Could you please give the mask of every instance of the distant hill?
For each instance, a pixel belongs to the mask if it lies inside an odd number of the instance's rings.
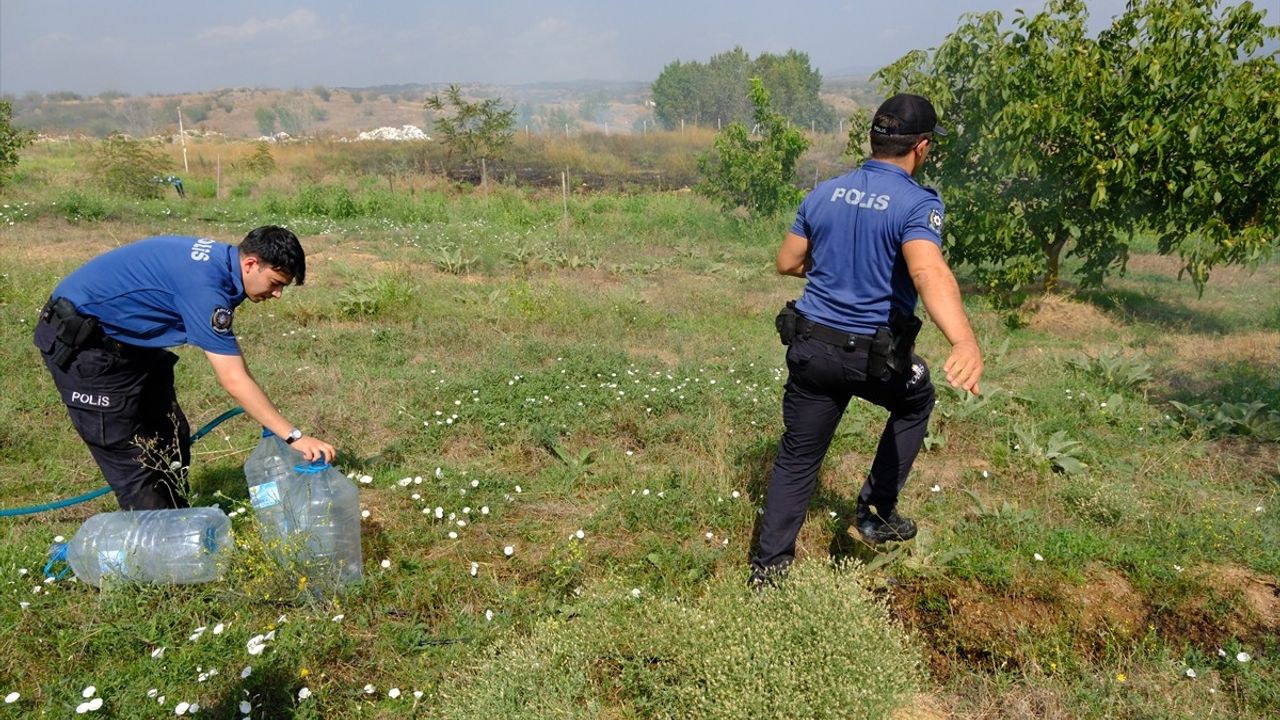
[[[214,134],[237,138],[250,138],[283,131],[292,136],[350,137],[379,127],[413,125],[431,133],[431,119],[422,102],[445,88],[445,84],[399,84],[360,88],[316,86],[306,89],[229,88],[175,95],[132,96],[112,91],[89,97],[64,92],[7,97],[14,103],[13,123],[47,135],[84,135],[102,137],[118,131],[139,137],[177,134],[180,108],[184,130],[193,134]],[[645,82],[584,81],[511,85],[465,84],[463,93],[470,97],[500,97],[517,109],[518,126],[531,132],[562,132],[565,124],[573,131],[637,132],[654,124],[648,105],[650,84]],[[840,78],[824,84],[823,99],[844,117],[860,104],[864,104],[870,90],[864,79]]]

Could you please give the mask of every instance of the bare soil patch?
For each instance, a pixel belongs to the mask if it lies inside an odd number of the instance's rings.
[[[1230,565],[1215,565],[1197,569],[1197,574],[1206,587],[1214,589],[1215,594],[1234,595],[1238,601],[1237,606],[1228,618],[1225,629],[1237,636],[1247,636],[1255,633],[1280,634],[1280,583],[1277,579],[1241,567]]]
[[[1025,655],[1030,638],[1069,635],[1079,652],[1091,655],[1117,640],[1134,643],[1144,632],[1149,614],[1147,601],[1118,571],[1099,566],[1089,569],[1089,580],[1081,586],[1066,584],[1034,591],[1000,592],[976,582],[923,581],[896,586],[891,601],[903,622],[926,639],[931,666],[938,677],[947,678],[955,662],[970,670],[1032,666],[1036,659]]]
[[[1078,614],[1078,621],[1082,632],[1110,631],[1126,638],[1136,638],[1144,631],[1148,613],[1145,600],[1120,572],[1104,567],[1095,567],[1090,570],[1088,581],[1083,586],[1072,588],[1068,594],[1069,604]]]
[[[1211,650],[1222,646],[1229,639],[1236,638],[1248,643],[1258,642],[1280,635],[1280,582],[1275,578],[1233,565],[1207,565],[1186,571],[1195,585],[1193,592],[1180,598],[1157,618],[1162,634],[1183,638],[1202,649]]]
[[[1059,295],[1052,295],[1040,299],[1033,307],[1034,314],[1029,325],[1034,329],[1069,339],[1088,339],[1117,330],[1119,325],[1102,311],[1092,305],[1075,301]]]

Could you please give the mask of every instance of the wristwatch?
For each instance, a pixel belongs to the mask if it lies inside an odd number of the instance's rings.
[[[295,426],[284,439],[287,444],[292,444],[303,437],[302,431]]]

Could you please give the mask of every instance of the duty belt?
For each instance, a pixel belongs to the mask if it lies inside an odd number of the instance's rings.
[[[870,352],[874,338],[870,335],[850,333],[826,326],[808,319],[802,316],[797,316],[797,334],[815,339],[825,343],[858,351]]]
[[[59,341],[69,346],[62,353],[65,358],[64,364],[69,365],[70,360],[78,350],[93,348],[100,348],[124,358],[144,357],[156,351],[153,349],[140,347],[121,342],[106,335],[96,319],[78,312],[69,302],[59,313],[57,306],[59,299],[51,297],[42,310],[40,320],[54,326],[59,333]],[[82,321],[91,321],[73,338],[63,337],[60,325],[73,316],[77,317]]]

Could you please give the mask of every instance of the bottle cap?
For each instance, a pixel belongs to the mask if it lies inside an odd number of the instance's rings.
[[[45,577],[60,579],[66,576],[69,569],[64,569],[60,572],[54,572],[54,567],[60,563],[68,563],[68,543],[62,542],[51,544],[48,554],[48,560],[43,570]]]
[[[265,438],[274,436],[274,433],[266,427],[263,427],[261,437]]]
[[[323,459],[303,463],[297,464],[294,469],[297,472],[305,474],[313,474],[322,472],[331,467],[329,463]]]

